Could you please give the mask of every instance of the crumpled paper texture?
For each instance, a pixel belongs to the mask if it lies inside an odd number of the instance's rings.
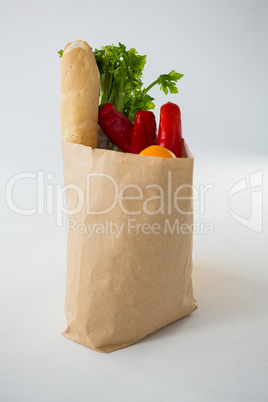
[[[185,142],[182,158],[172,159],[143,156],[100,149],[95,149],[74,143],[62,142],[63,162],[68,218],[66,301],[65,307],[67,327],[63,335],[72,340],[99,351],[107,353],[128,346],[167,325],[193,312],[198,307],[193,295],[192,280],[192,253],[193,235],[191,231],[182,233],[178,228],[191,226],[193,219],[192,181],[194,160]]]

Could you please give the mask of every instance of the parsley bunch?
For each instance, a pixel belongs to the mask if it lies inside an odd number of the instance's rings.
[[[172,70],[169,74],[160,75],[153,83],[145,88],[142,80],[142,76],[146,61],[146,55],[138,55],[137,51],[133,48],[127,50],[125,45],[119,43],[118,46],[110,45],[105,46],[100,49],[95,49],[94,53],[100,73],[100,97],[99,104],[111,103],[115,105],[116,109],[128,117],[133,122],[138,111],[143,110],[150,110],[155,108],[154,99],[148,93],[153,86],[159,85],[161,90],[167,95],[169,93],[179,93],[176,84],[183,75]],[[63,51],[60,50],[58,55],[62,56]]]
[[[114,104],[117,110],[121,112],[134,122],[136,113],[141,110],[150,110],[155,108],[154,99],[148,93],[151,88],[158,84],[165,94],[172,93],[178,93],[176,83],[183,75],[172,70],[169,74],[160,75],[154,82],[145,88],[142,80],[142,76],[146,60],[146,55],[138,55],[134,48],[127,50],[125,45],[119,43],[118,46],[110,45],[105,46],[100,49],[95,49],[94,53],[101,77],[100,86],[100,104],[110,103]]]

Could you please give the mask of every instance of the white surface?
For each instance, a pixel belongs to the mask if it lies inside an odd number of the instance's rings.
[[[209,157],[202,154],[195,161],[195,185],[213,183],[215,187],[207,192],[204,220],[213,224],[215,233],[211,235],[196,235],[194,241],[194,292],[200,308],[191,315],[163,329],[132,346],[106,355],[89,349],[64,338],[60,332],[65,328],[64,307],[66,238],[64,228],[55,227],[55,216],[36,216],[28,217],[16,216],[3,205],[2,245],[5,254],[1,265],[0,299],[1,313],[1,326],[0,401],[6,401],[109,401],[158,401],[251,402],[268,401],[267,374],[268,359],[267,340],[268,325],[267,312],[268,295],[267,222],[267,214],[265,209],[263,233],[256,233],[236,222],[227,211],[227,191],[239,180],[258,170],[263,169],[264,179],[264,201],[267,205],[267,183],[268,165],[266,159],[252,156],[236,157],[229,156],[228,164],[225,157]],[[27,188],[26,181],[15,193],[20,203],[36,199],[36,190]],[[246,215],[249,205],[249,198],[246,192],[239,201],[240,209]],[[60,183],[62,179],[60,170],[54,183]],[[9,175],[1,178],[3,184]]]
[[[267,372],[268,367],[267,336],[268,272],[267,239],[267,150],[268,146],[267,101],[268,85],[267,20],[268,2],[263,0],[208,0],[124,1],[53,0],[39,1],[10,0],[1,2],[0,25],[2,44],[0,107],[1,152],[0,189],[1,238],[0,299],[0,402],[68,401],[125,402],[139,401],[226,402],[268,402]],[[156,98],[156,115],[158,119],[160,106],[169,100],[179,104],[182,110],[184,135],[195,155],[195,183],[215,185],[207,192],[205,214],[200,217],[214,226],[214,235],[196,235],[194,242],[194,292],[200,308],[190,316],[152,335],[132,346],[108,355],[101,354],[65,339],[60,333],[65,328],[64,307],[66,240],[64,227],[56,227],[55,215],[17,216],[6,207],[3,196],[6,183],[15,173],[44,171],[45,175],[53,172],[52,188],[63,183],[62,175],[60,125],[60,60],[56,51],[64,48],[67,43],[79,39],[85,40],[94,48],[119,41],[149,56],[143,78],[147,86],[158,76],[173,69],[185,74],[179,85],[179,95],[165,97],[157,88],[150,94]],[[234,184],[262,168],[265,182],[263,232],[257,233],[239,224],[227,211],[227,193]],[[34,180],[25,180],[15,185],[14,198],[20,207],[31,208],[36,206],[37,191]],[[245,191],[233,199],[233,209],[245,216],[249,215],[250,197]]]

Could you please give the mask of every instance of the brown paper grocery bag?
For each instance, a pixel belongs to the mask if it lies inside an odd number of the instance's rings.
[[[193,215],[192,190],[193,166],[194,161],[185,142],[184,145],[184,157],[175,159],[151,157],[92,148],[72,143],[63,142],[63,159],[68,221],[66,304],[67,327],[63,334],[68,338],[101,352],[109,352],[128,346],[159,329],[193,312],[197,307],[192,288],[192,235]]]

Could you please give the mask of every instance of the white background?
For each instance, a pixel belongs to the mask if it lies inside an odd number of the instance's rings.
[[[5,402],[16,401],[99,401],[268,401],[267,373],[268,364],[267,341],[268,268],[267,249],[267,176],[268,172],[267,101],[268,84],[267,29],[268,6],[266,1],[137,1],[17,1],[1,1],[0,12],[1,54],[0,96],[1,160],[1,198],[0,365],[0,400]],[[13,175],[23,172],[53,174],[53,180],[44,184],[63,185],[59,110],[60,98],[60,62],[57,51],[76,38],[86,40],[93,48],[119,41],[149,56],[143,78],[147,86],[160,74],[175,70],[185,74],[179,85],[179,94],[166,97],[157,88],[151,92],[156,99],[156,116],[158,120],[160,106],[170,99],[182,108],[184,135],[195,155],[195,184],[212,184],[213,188],[207,192],[205,213],[198,210],[198,216],[213,225],[214,235],[196,234],[194,241],[194,292],[200,308],[190,316],[163,329],[130,347],[107,355],[101,354],[65,339],[60,333],[65,328],[64,305],[66,250],[65,226],[57,227],[55,214],[20,216],[11,211],[5,201],[5,187]],[[263,173],[263,231],[257,232],[238,223],[229,213],[227,207],[228,192],[236,182],[259,170]],[[34,208],[37,203],[36,181],[27,179],[14,186],[13,199],[21,208]],[[232,207],[237,214],[250,218],[250,191],[245,191],[233,198]],[[257,213],[262,214],[260,204]]]

